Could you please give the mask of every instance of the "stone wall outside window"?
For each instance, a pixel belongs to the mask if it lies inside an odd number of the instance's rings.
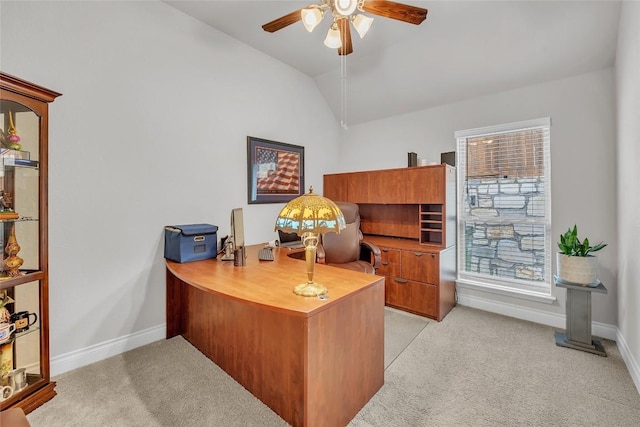
[[[545,262],[544,212],[545,206],[544,183],[540,177],[527,177],[525,178],[474,178],[467,181],[467,197],[464,205],[465,249],[465,262],[463,268],[468,272],[529,281],[542,282],[546,281]]]

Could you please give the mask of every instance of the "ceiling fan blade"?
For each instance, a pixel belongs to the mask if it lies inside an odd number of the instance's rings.
[[[281,17],[263,25],[262,28],[266,31],[272,33],[301,20],[301,9]]]
[[[426,18],[428,10],[414,6],[394,2],[385,0],[365,0],[363,6],[363,11],[376,15],[418,25],[422,23]]]
[[[338,20],[338,25],[340,32],[341,46],[338,50],[338,55],[347,55],[353,53],[352,41],[349,22],[349,18],[342,18]]]

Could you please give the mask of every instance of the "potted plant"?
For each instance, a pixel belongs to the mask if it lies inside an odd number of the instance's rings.
[[[598,276],[597,272],[598,268],[597,258],[592,253],[600,250],[607,246],[604,242],[591,246],[588,237],[581,241],[578,237],[577,227],[575,224],[572,230],[570,227],[564,234],[560,235],[560,240],[558,246],[560,250],[557,254],[557,275],[559,279],[565,282],[573,283],[588,286],[597,286],[598,282]]]

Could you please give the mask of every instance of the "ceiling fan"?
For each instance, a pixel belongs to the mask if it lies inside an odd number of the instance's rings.
[[[338,48],[338,55],[348,55],[353,52],[351,36],[350,22],[354,27],[362,39],[371,26],[373,19],[358,12],[364,12],[417,25],[421,24],[426,19],[427,9],[385,0],[320,0],[321,4],[316,4],[297,10],[263,25],[263,29],[268,32],[274,32],[302,20],[306,29],[310,32],[320,23],[326,13],[331,12],[333,21],[323,44],[331,48]]]

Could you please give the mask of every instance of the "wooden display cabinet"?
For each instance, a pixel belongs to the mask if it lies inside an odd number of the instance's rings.
[[[49,332],[48,309],[48,193],[47,179],[48,151],[48,104],[61,94],[0,72],[0,126],[2,130],[0,145],[0,245],[3,251],[3,260],[0,266],[0,323],[10,323],[12,332],[0,345],[0,385],[4,386],[0,410],[20,406],[26,414],[55,396],[55,383],[50,380]]]

